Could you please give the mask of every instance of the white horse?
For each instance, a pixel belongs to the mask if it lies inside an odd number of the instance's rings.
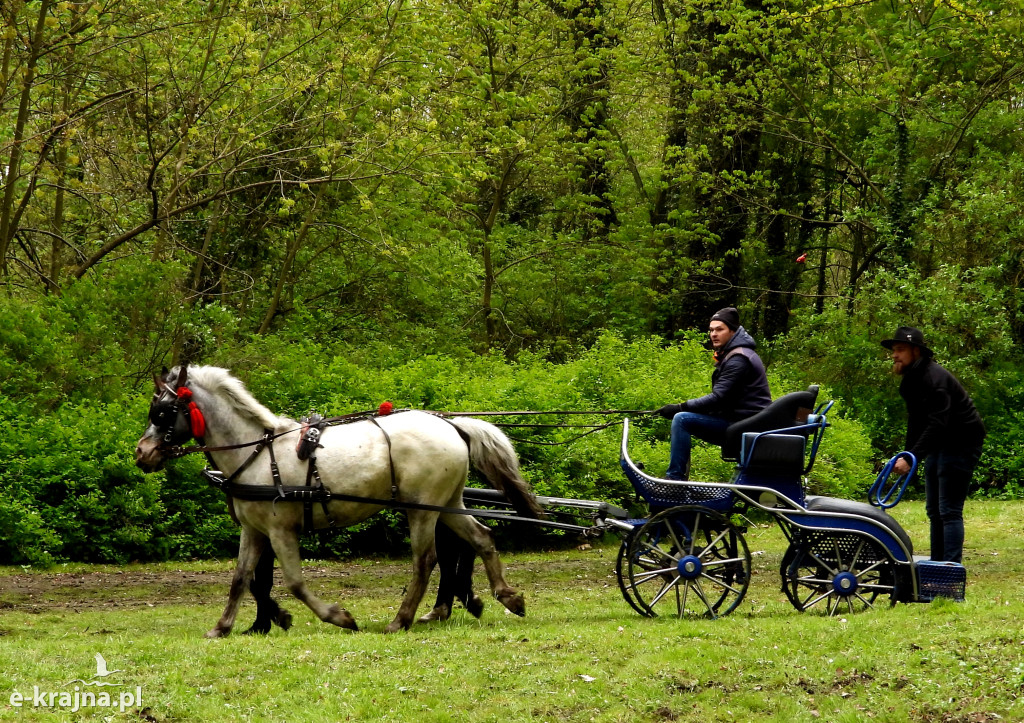
[[[324,485],[334,493],[382,500],[392,499],[392,477],[401,502],[464,509],[462,493],[470,462],[520,507],[531,507],[538,517],[544,515],[519,472],[518,460],[509,440],[495,426],[466,416],[447,420],[424,412],[408,411],[323,429],[316,464]],[[150,424],[136,447],[136,464],[145,472],[156,471],[169,457],[169,444],[181,444],[194,436],[211,449],[255,442],[269,432],[279,436],[271,442],[283,485],[305,485],[308,464],[298,459],[295,451],[301,424],[273,414],[247,391],[243,383],[219,367],[180,367],[155,378],[156,389],[150,410]],[[358,629],[351,614],[337,605],[327,605],[310,592],[302,577],[299,543],[304,517],[302,502],[249,500],[233,498],[233,511],[242,528],[237,564],[224,613],[206,637],[223,637],[232,630],[241,596],[253,578],[254,568],[268,540],[278,558],[289,590],[322,620],[344,628]],[[435,562],[434,533],[438,518],[472,546],[483,560],[494,597],[513,613],[524,615],[524,598],[506,583],[490,530],[468,515],[419,509],[407,509],[413,558],[413,576],[395,619],[385,628],[387,633],[410,627]],[[387,506],[382,504],[331,500],[325,512],[321,503],[313,503],[313,527],[348,526],[366,519]],[[269,449],[264,449],[234,480],[240,484],[273,487]],[[253,446],[209,452],[218,469],[230,477],[253,453]]]

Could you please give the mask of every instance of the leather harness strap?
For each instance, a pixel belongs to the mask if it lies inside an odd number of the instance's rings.
[[[383,434],[388,448],[388,455],[390,472],[391,486],[391,493],[392,501],[398,501],[399,497],[399,493],[395,468],[392,452],[392,444],[390,436],[377,421],[375,417],[368,418],[378,427]]]

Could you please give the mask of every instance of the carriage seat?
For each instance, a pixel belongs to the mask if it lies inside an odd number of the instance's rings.
[[[780,434],[747,432],[742,435],[740,466],[747,475],[755,475],[761,477],[799,478],[803,471],[806,442],[806,438],[798,434]]]
[[[766,487],[790,499],[798,505],[803,503],[804,493],[802,481],[805,459],[806,438],[799,434],[786,434],[747,432],[743,434],[740,458],[733,484]],[[770,507],[782,504],[772,493],[762,492],[761,504]]]
[[[898,522],[883,510],[864,502],[822,496],[808,495],[805,499],[805,509],[812,511],[845,514],[853,514],[868,518],[880,524],[903,543],[910,555],[913,556],[913,546],[910,537]]]
[[[725,432],[725,440],[722,446],[722,458],[728,460],[736,460],[740,458],[743,435],[752,432],[762,432],[805,424],[809,415],[813,410],[819,389],[818,385],[812,385],[805,391],[788,393],[777,399],[755,415],[731,424]]]

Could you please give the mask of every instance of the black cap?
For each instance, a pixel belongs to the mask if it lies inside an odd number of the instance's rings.
[[[929,357],[933,356],[932,350],[927,347],[922,330],[912,327],[902,326],[897,329],[892,338],[881,341],[881,345],[886,348],[891,350],[895,344],[900,343],[909,344],[920,348],[924,356]]]
[[[711,321],[720,321],[727,325],[731,331],[736,331],[740,325],[739,316],[737,309],[733,307],[726,307],[718,311],[711,317]]]

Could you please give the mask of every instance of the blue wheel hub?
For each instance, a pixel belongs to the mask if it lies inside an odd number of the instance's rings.
[[[832,583],[835,593],[841,596],[848,596],[855,593],[859,585],[856,575],[848,571],[844,571],[836,575],[833,579]]]
[[[701,574],[703,566],[699,558],[692,555],[686,555],[678,560],[677,567],[680,577],[691,580],[698,578]]]

